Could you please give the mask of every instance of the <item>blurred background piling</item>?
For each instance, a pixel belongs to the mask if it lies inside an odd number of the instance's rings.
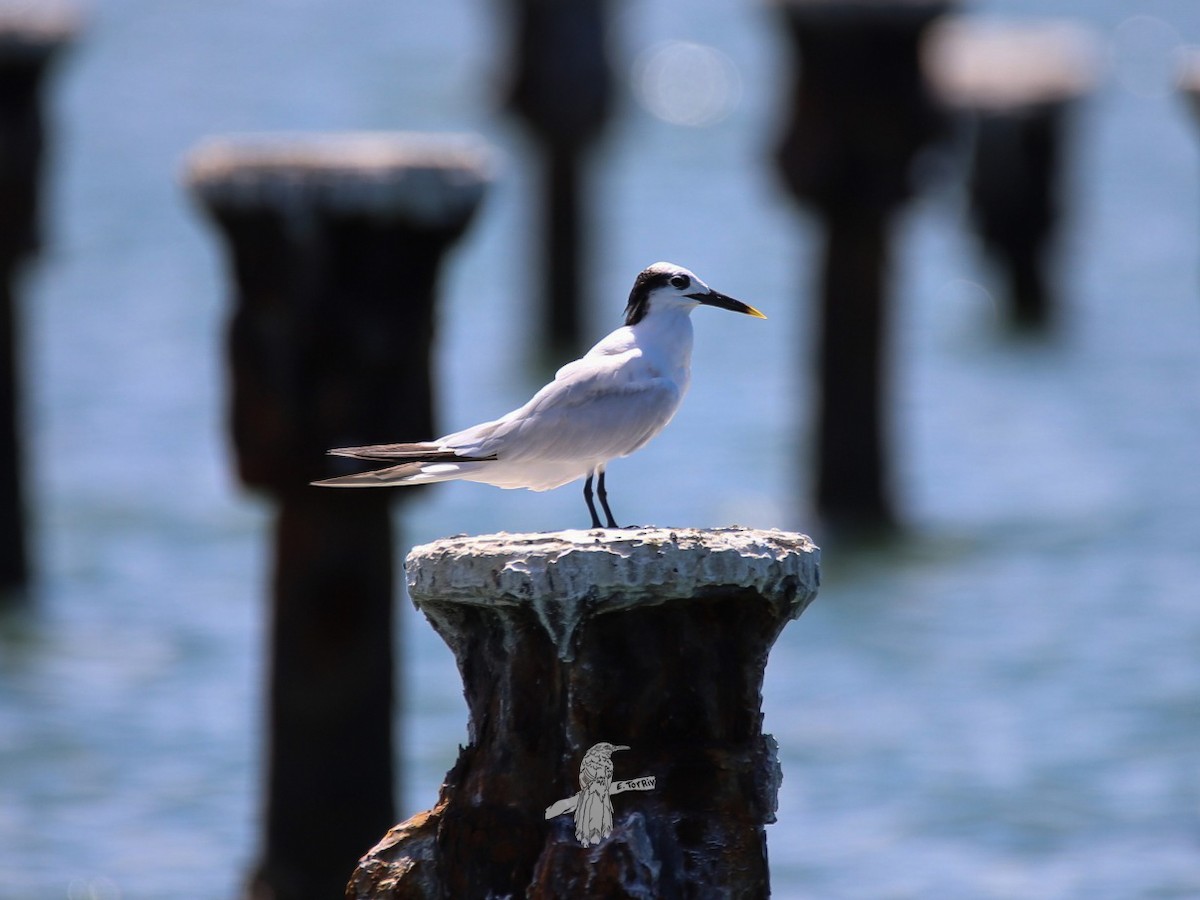
[[[488,177],[486,153],[478,142],[382,133],[267,137],[213,141],[195,151],[188,164],[188,185],[216,223],[226,244],[234,298],[228,342],[232,376],[230,421],[241,481],[277,499],[271,606],[267,753],[262,851],[250,891],[251,896],[295,900],[338,896],[357,857],[396,819],[393,732],[393,536],[389,506],[415,492],[321,490],[309,483],[335,472],[328,448],[382,443],[398,435],[434,434],[430,354],[434,339],[435,297],[442,258],[473,217]]]
[[[1089,31],[1070,21],[972,24],[968,18],[944,23],[927,43],[925,61],[934,89],[945,103],[963,117],[971,130],[967,188],[971,220],[999,275],[996,290],[1005,300],[1010,321],[1019,329],[1043,331],[1051,325],[1060,304],[1055,299],[1060,267],[1054,264],[1064,203],[1064,182],[1071,120],[1080,102],[1094,86],[1097,62]]]
[[[589,166],[598,139],[611,115],[615,90],[607,44],[611,27],[608,0],[503,0],[501,16],[510,31],[507,66],[510,76],[507,105],[528,130],[537,169],[539,221],[532,247],[524,253],[534,277],[523,279],[524,286],[538,295],[529,312],[532,336],[540,343],[545,359],[557,367],[560,359],[574,357],[591,344],[585,312],[593,297],[591,259],[595,242],[593,198]]]
[[[12,599],[29,578],[29,555],[27,545],[24,434],[28,424],[22,414],[24,378],[20,278],[22,265],[36,253],[40,240],[42,169],[46,134],[42,86],[55,58],[71,41],[78,27],[75,13],[51,3],[41,7],[30,5],[8,8],[0,5],[0,607]]]
[[[1194,117],[1200,120],[1200,48],[1193,48],[1177,53],[1177,77],[1179,89]]]
[[[817,365],[815,492],[816,511],[829,523],[842,530],[885,532],[897,524],[892,484],[893,450],[889,435],[892,253],[894,219],[916,190],[913,169],[916,156],[942,129],[940,110],[930,92],[921,64],[922,38],[930,24],[956,6],[953,0],[783,0],[777,5],[795,48],[794,81],[787,124],[776,157],[788,189],[819,218],[824,234],[824,251],[812,282],[819,297]]]
[[[892,152],[871,177],[899,192],[867,209],[874,235],[888,228],[876,294],[888,302],[886,506],[902,538],[855,552],[818,514],[818,358],[829,201],[801,216],[775,155],[796,91],[793,39],[782,6],[659,0],[594,8],[586,59],[606,58],[612,101],[578,156],[592,202],[578,244],[579,331],[585,344],[618,324],[632,276],[654,259],[674,259],[771,316],[766,328],[738,329],[698,311],[692,392],[671,427],[637,456],[610,468],[632,522],[701,527],[737,523],[810,532],[824,551],[822,598],[774,645],[763,688],[764,729],[778,738],[783,773],[776,824],[767,828],[773,897],[1144,897],[1200,894],[1199,649],[1200,485],[1200,139],[1188,105],[1186,51],[1200,42],[1200,7],[1170,0],[977,0],[954,9],[969,20],[1069,19],[1095,41],[1094,71],[1037,141],[1053,138],[1039,170],[1006,170],[986,191],[1016,201],[1044,261],[1054,341],[1008,341],[1010,278],[981,261],[966,148],[924,127],[993,113],[946,102],[897,143],[926,147],[909,161]],[[261,858],[260,764],[269,626],[260,595],[273,565],[268,534],[288,500],[275,484],[249,497],[230,475],[223,347],[231,287],[220,244],[179,183],[180,160],[210,134],[390,130],[480,133],[507,157],[476,222],[440,270],[430,364],[440,431],[487,419],[522,403],[537,384],[543,278],[539,140],[515,134],[496,97],[514,84],[515,7],[463,2],[164,4],[155,0],[99,0],[43,101],[52,140],[44,157],[44,247],[22,278],[26,495],[34,515],[32,602],[0,614],[0,895],[105,897],[234,896]],[[405,602],[391,631],[404,662],[396,736],[394,817],[430,807],[466,733],[467,713],[452,655]],[[401,533],[382,539],[384,512],[368,512],[376,555],[457,532],[537,531],[581,524],[577,490],[534,494],[453,483],[410,496]],[[809,153],[833,116],[824,109],[792,141]],[[415,437],[399,419],[379,422],[381,440]],[[1025,119],[1000,129],[1006,140],[1024,141]],[[348,387],[370,409],[397,409]],[[1025,49],[1011,71],[1034,72]]]

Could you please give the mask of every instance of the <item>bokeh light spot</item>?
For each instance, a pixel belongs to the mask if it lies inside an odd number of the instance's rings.
[[[703,127],[713,125],[727,117],[737,105],[741,95],[741,80],[736,66],[729,57],[714,47],[688,41],[670,40],[653,45],[637,57],[633,65],[632,78],[634,94],[640,104],[655,117],[672,124],[691,127]]]

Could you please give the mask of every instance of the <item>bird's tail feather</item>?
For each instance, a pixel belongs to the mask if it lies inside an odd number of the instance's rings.
[[[450,456],[459,462],[410,461],[381,469],[330,478],[313,482],[314,486],[335,487],[380,487],[424,484],[458,479],[477,466],[479,461]]]
[[[399,464],[377,470],[336,477],[313,482],[314,485],[332,487],[372,487],[427,483],[457,479],[474,467],[472,463],[488,462],[497,459],[494,455],[484,457],[462,455],[450,449],[444,449],[431,442],[372,445],[332,449],[327,452],[331,455],[367,460],[385,460],[400,461]]]

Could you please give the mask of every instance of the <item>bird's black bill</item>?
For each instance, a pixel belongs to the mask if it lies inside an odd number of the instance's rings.
[[[708,305],[764,319],[768,318],[762,312],[747,304],[715,291],[709,291],[704,293],[689,294],[688,296],[699,301],[703,305]]]

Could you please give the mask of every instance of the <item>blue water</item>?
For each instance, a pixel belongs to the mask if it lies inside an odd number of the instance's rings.
[[[813,228],[781,198],[766,158],[783,87],[784,48],[762,4],[666,1],[621,5],[622,71],[641,80],[642,102],[629,99],[601,157],[592,333],[615,324],[634,273],[654,259],[673,259],[770,314],[768,323],[698,312],[695,383],[682,413],[654,445],[610,471],[614,507],[624,521],[814,529],[827,561],[821,598],[778,642],[765,685],[766,728],[778,737],[785,776],[769,846],[775,895],[784,898],[1180,898],[1200,895],[1200,128],[1168,86],[1172,52],[1200,39],[1200,8],[1188,0],[989,0],[979,12],[1072,15],[1093,28],[1107,72],[1075,123],[1063,271],[1063,326],[1052,342],[1008,342],[952,185],[932,192],[904,217],[897,263],[894,415],[899,497],[912,537],[893,549],[868,554],[825,541],[807,505]],[[505,157],[486,207],[446,268],[438,359],[443,425],[455,428],[518,405],[536,383],[525,328],[533,249],[521,241],[533,225],[520,134],[493,114],[498,57],[493,5],[475,2],[95,0],[86,31],[49,91],[53,129],[46,249],[23,286],[38,583],[24,611],[0,617],[0,896],[10,898],[232,897],[256,854],[267,505],[237,488],[223,431],[222,333],[227,293],[218,243],[179,189],[181,159],[205,135],[240,131],[389,128],[483,132]],[[465,712],[451,655],[402,601],[406,709],[398,727],[406,767],[400,806],[407,813],[428,807],[465,734]],[[541,495],[450,484],[425,493],[401,513],[406,544],[461,531],[541,530],[581,524],[576,489]],[[711,95],[677,97],[661,42],[669,38],[718,48]]]

